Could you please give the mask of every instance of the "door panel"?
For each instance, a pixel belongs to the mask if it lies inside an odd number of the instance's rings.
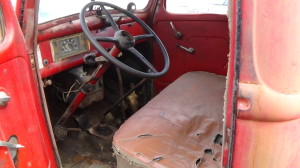
[[[14,160],[16,167],[56,167],[56,163],[52,148],[52,144],[49,137],[48,131],[44,117],[38,90],[37,82],[33,75],[30,59],[25,45],[25,41],[10,2],[11,1],[1,0],[0,4],[3,10],[3,14],[5,23],[5,32],[4,41],[0,45],[0,88],[11,98],[7,105],[0,108],[0,117],[1,121],[0,126],[0,141],[7,141],[13,136],[17,138],[19,144],[23,145],[25,147],[19,149]],[[0,167],[14,167],[12,158],[10,156],[10,152],[7,147],[0,147]]]
[[[184,67],[187,72],[190,71],[206,71],[222,75],[226,75],[226,71],[223,70],[227,68],[227,64],[228,60],[223,58],[224,57],[224,53],[228,52],[228,43],[229,42],[224,39],[220,38],[208,37],[201,37],[193,36],[195,37],[190,37],[187,44],[188,44],[197,50],[197,55],[190,55],[189,53],[185,52],[185,67]],[[197,45],[197,44],[201,44],[202,45]],[[214,64],[216,65],[211,65]]]
[[[164,5],[166,0],[163,0],[163,3],[159,4],[158,11],[154,19],[153,28],[164,44],[169,54],[171,63],[169,72],[163,77],[156,80],[155,83],[157,92],[161,91],[166,86],[183,74],[190,71],[205,71],[221,75],[226,75],[227,71],[227,64],[228,60],[227,55],[229,52],[229,37],[227,16],[215,14],[176,14],[167,12]],[[154,64],[158,69],[162,69],[163,63],[163,59],[157,46],[154,46]],[[182,38],[180,39],[176,38],[175,33],[170,24],[171,21],[178,32],[182,33]],[[187,48],[193,48],[195,51],[194,55],[180,48],[176,45],[181,45]]]

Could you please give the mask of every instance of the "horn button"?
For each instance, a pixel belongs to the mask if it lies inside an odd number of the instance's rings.
[[[127,49],[131,47],[134,47],[135,43],[135,39],[134,38],[129,32],[122,30],[118,31],[117,31],[114,36],[117,40],[118,42],[117,47],[121,49]]]

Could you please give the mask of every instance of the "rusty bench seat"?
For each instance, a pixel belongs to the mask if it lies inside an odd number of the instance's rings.
[[[113,146],[117,160],[117,164],[118,168],[140,167],[175,168],[204,167],[220,167],[221,159],[221,151],[222,149],[220,140],[223,128],[222,123],[225,86],[226,77],[204,72],[190,72],[182,76],[165,89],[125,122],[116,133],[113,140]]]

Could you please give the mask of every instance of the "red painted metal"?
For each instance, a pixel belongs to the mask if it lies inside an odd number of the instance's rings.
[[[21,9],[22,4],[22,0],[16,0],[16,6],[15,10],[18,21],[20,19],[21,13],[22,12]]]
[[[55,25],[51,27],[46,29],[41,29],[39,26],[38,38],[38,42],[39,42],[60,37],[77,33],[81,33],[82,31],[79,21],[80,20],[74,20],[74,21]],[[88,27],[92,30],[98,28],[98,29],[102,27],[105,24],[100,19],[95,16],[89,16],[91,17],[87,17],[86,20]]]
[[[41,69],[40,74],[41,72],[41,76],[43,79],[49,77],[65,70],[67,70],[73,67],[83,64],[83,58],[86,53],[82,54],[80,54],[69,58],[56,63],[51,63],[48,65],[44,67],[46,68]],[[98,55],[98,52],[94,50],[95,51],[89,51],[97,54],[95,55]],[[49,60],[52,61],[52,59]]]
[[[228,166],[228,156],[233,155],[232,167],[242,168],[247,167],[300,167],[300,162],[296,159],[300,158],[300,145],[297,140],[300,135],[300,80],[297,76],[300,72],[298,38],[294,37],[299,33],[300,17],[298,13],[300,6],[299,0],[283,1],[242,0],[242,26],[241,43],[237,44],[237,0],[233,0],[233,4],[231,12],[231,41],[228,70],[226,100],[225,105],[226,115],[223,156],[222,166]],[[6,107],[0,109],[0,117],[2,121],[0,125],[0,140],[7,140],[12,135],[17,135],[19,143],[26,147],[19,150],[17,167],[57,167],[53,151],[42,109],[35,77],[32,73],[29,54],[33,52],[33,33],[29,30],[35,26],[27,19],[34,16],[35,1],[26,1],[23,33],[27,35],[24,40],[16,18],[9,1],[0,0],[4,12],[6,23],[6,34],[5,41],[0,44],[0,87],[8,93],[12,98]],[[226,52],[225,45],[217,49],[205,46],[205,42],[218,44],[218,46],[222,46],[222,39],[228,42],[226,17],[222,15],[179,15],[167,13],[161,5],[154,22],[154,28],[164,43],[171,46],[169,49],[173,68],[167,76],[156,81],[156,85],[159,91],[179,75],[189,70],[204,70],[222,75],[226,75],[226,67],[222,67],[227,57],[216,57],[217,61],[204,56],[216,55]],[[47,77],[83,63],[82,54],[53,64],[49,43],[51,39],[63,36],[81,32],[78,21],[62,23],[67,19],[58,24],[48,23],[40,27],[38,40],[41,48],[43,58],[49,59],[49,64],[41,71],[43,79]],[[13,162],[9,155],[9,151],[4,147],[0,147],[0,167],[14,167]],[[103,24],[91,16],[91,27],[95,35],[102,36],[112,36],[110,28],[103,32],[97,31]],[[209,54],[195,58],[175,47],[177,43]],[[144,34],[141,29],[129,20],[125,20],[121,26],[137,34]],[[173,21],[176,28],[182,32],[185,37],[181,40],[176,40],[168,24],[169,21]],[[233,107],[234,95],[234,82],[240,80],[237,107]],[[235,58],[237,53],[236,46],[241,45],[241,58],[240,69],[235,69]],[[84,93],[80,93],[70,106],[71,112],[75,110],[84,97]],[[236,131],[231,129],[233,122],[231,118],[232,112],[237,109]],[[233,152],[230,151],[230,137],[232,130],[235,134]],[[154,61],[156,66],[160,68],[160,56],[154,51]],[[106,64],[97,75],[102,76],[109,64]],[[237,70],[241,71],[239,79],[235,79]],[[102,43],[106,47],[112,47],[112,44]],[[114,56],[118,55],[116,50],[112,50]],[[25,40],[29,44],[27,49],[25,45]],[[140,14],[147,19],[148,15]],[[96,52],[92,47],[90,52]],[[17,11],[17,17],[21,13]]]
[[[11,98],[11,100],[6,107],[0,110],[0,116],[1,120],[0,129],[0,136],[1,140],[6,141],[13,135],[17,136],[19,143],[25,146],[25,148],[19,149],[17,158],[18,160],[17,167],[32,167],[36,168],[41,167],[47,167],[56,168],[56,162],[52,146],[44,116],[37,85],[35,77],[32,72],[30,58],[27,51],[24,38],[15,14],[13,11],[10,1],[2,0],[0,2],[4,14],[5,20],[6,33],[4,41],[0,45],[0,87],[4,88]],[[0,167],[14,167],[10,158],[6,147],[0,147]]]
[[[228,59],[227,55],[229,52],[229,44],[228,21],[226,15],[210,14],[176,14],[167,12],[164,5],[166,0],[162,0],[159,6],[153,22],[153,28],[164,44],[169,54],[171,62],[169,72],[164,76],[156,80],[155,81],[156,91],[159,92],[166,86],[183,74],[192,71],[206,71],[221,75],[226,75]],[[154,53],[153,58],[155,67],[160,70],[163,66],[163,60],[161,54],[157,45],[154,45]],[[177,30],[181,32],[183,35],[182,39],[176,39],[174,32],[171,28],[170,23],[172,21]],[[177,47],[177,43],[188,48],[191,47],[195,49],[195,54],[191,54]]]
[[[239,85],[239,97],[251,100],[251,108],[248,110],[238,111],[237,115],[233,156],[233,167],[239,168],[254,167],[266,168],[273,167],[279,168],[288,167],[300,167],[299,156],[300,158],[300,144],[298,140],[300,136],[300,80],[299,76],[300,72],[299,59],[300,47],[299,49],[300,40],[296,37],[300,32],[300,15],[298,11],[300,10],[300,1],[296,0],[284,1],[279,0],[273,1],[249,0],[243,0],[241,3],[242,14],[241,45],[241,57]]]
[[[223,132],[224,136],[223,143],[223,153],[222,165],[226,168],[229,164],[229,157],[232,153],[230,148],[232,147],[231,140],[232,142],[231,136],[232,130],[231,130],[233,122],[232,121],[232,112],[235,107],[233,105],[233,101],[235,101],[234,88],[235,90],[234,82],[235,84],[236,72],[239,70],[234,68],[236,64],[235,54],[237,53],[236,49],[237,41],[236,42],[237,37],[237,33],[238,33],[236,29],[237,25],[237,5],[236,7],[237,0],[232,0],[230,5],[229,3],[229,10],[228,16],[230,21],[229,25],[230,31],[230,49],[228,66],[227,77],[226,89],[225,98],[224,108],[225,110],[225,123]]]
[[[24,3],[24,6],[20,7],[21,12],[22,12],[20,16],[19,23],[21,27],[25,40],[27,48],[29,54],[32,55],[34,54],[36,48],[35,47],[36,41],[35,37],[37,28],[34,21],[37,20],[37,12],[38,12],[36,7],[37,3],[37,0],[29,0],[21,2]]]
[[[40,70],[42,78],[46,78],[50,76],[58,73],[81,64],[83,63],[83,57],[86,53],[71,57],[58,62],[53,63],[53,57],[51,52],[50,41],[53,38],[70,35],[74,33],[78,33],[81,29],[80,24],[75,21],[70,28],[65,28],[70,26],[62,25],[56,26],[46,30],[42,33],[39,34],[39,39],[44,41],[39,42],[39,45],[43,61],[44,59],[48,59],[48,65],[44,65],[44,68]],[[120,25],[120,29],[125,30],[129,32],[133,35],[137,35],[146,34],[146,32],[138,23],[132,22],[133,23],[128,23]],[[92,30],[92,34],[96,37],[104,37],[108,36],[112,37],[114,34],[114,30],[110,27],[102,31],[96,30]],[[105,48],[113,48],[113,43],[102,42],[101,45]],[[94,52],[97,56],[99,54],[92,45],[90,52]],[[93,29],[100,29],[102,24],[100,23]],[[92,17],[91,20],[95,20],[95,22],[100,19]],[[64,32],[61,34],[58,32]]]

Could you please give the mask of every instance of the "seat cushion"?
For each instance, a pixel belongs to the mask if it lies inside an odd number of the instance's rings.
[[[188,72],[171,84],[125,122],[115,134],[113,141],[113,146],[117,158],[118,168],[131,167],[164,167],[177,168],[200,167],[220,167],[221,159],[221,152],[222,125],[225,84],[226,77],[204,72]]]

